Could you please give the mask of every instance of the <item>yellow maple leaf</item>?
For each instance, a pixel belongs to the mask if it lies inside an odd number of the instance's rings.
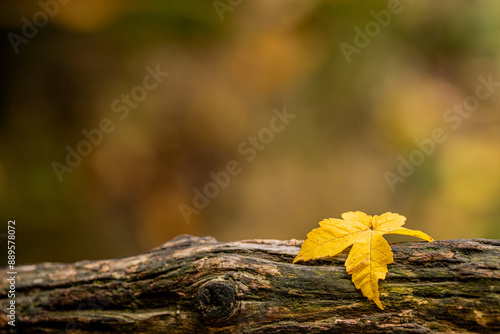
[[[342,219],[326,219],[318,223],[320,227],[313,230],[307,234],[307,238],[302,245],[301,249],[293,262],[313,260],[333,256],[341,252],[349,246],[353,246],[345,263],[347,273],[352,275],[352,280],[355,285],[369,300],[373,300],[379,308],[383,309],[380,299],[378,288],[378,280],[386,278],[387,264],[393,263],[393,254],[387,241],[383,238],[383,234],[399,234],[417,237],[432,242],[433,238],[423,232],[402,227],[407,218],[396,213],[388,212],[378,216],[371,216],[359,211],[342,213]]]

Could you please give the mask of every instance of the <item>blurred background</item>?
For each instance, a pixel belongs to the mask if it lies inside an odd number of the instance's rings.
[[[149,250],[180,234],[210,235],[222,241],[256,238],[301,239],[324,218],[339,217],[345,211],[360,210],[372,215],[392,211],[408,217],[406,227],[423,230],[436,239],[500,238],[500,89],[496,90],[454,129],[444,113],[476,92],[479,75],[500,82],[500,4],[496,1],[402,1],[386,26],[377,23],[372,12],[388,11],[388,1],[301,1],[297,0],[209,1],[173,1],[75,0],[62,4],[54,0],[2,2],[0,6],[0,51],[0,247],[6,247],[7,220],[16,219],[17,262],[71,261],[129,256]],[[387,172],[397,175],[401,157],[406,158],[439,127],[447,136],[403,182],[388,183]],[[212,180],[210,174],[222,171],[234,159],[242,170],[199,211],[193,204],[194,188],[202,192]],[[74,168],[67,165],[68,146],[75,150],[86,138],[83,132],[98,129],[103,119],[109,119],[113,127]],[[268,129],[275,109],[296,116],[270,139]],[[355,47],[356,27],[366,34],[369,43],[346,57],[340,46],[343,42]],[[154,69],[170,73],[144,95],[143,80]],[[241,149],[251,147],[249,136],[258,140],[253,159]],[[68,166],[58,177],[53,162]],[[119,100],[133,92],[137,98],[126,103]],[[191,208],[187,221],[178,206]]]

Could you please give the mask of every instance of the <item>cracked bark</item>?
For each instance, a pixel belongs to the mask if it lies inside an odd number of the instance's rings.
[[[145,332],[150,333],[338,333],[424,333],[447,332],[472,333],[495,333],[500,331],[500,241],[483,239],[453,240],[392,244],[395,262],[390,265],[386,280],[379,281],[382,302],[386,310],[381,310],[356,290],[344,267],[347,251],[327,261],[319,261],[303,264],[291,264],[303,241],[249,240],[234,242],[218,242],[211,237],[180,236],[142,255],[119,259],[77,262],[72,264],[44,263],[17,267],[16,298],[16,327],[8,326],[7,309],[10,301],[7,297],[8,283],[4,278],[0,283],[0,333],[62,333],[66,332],[97,333]],[[2,268],[2,277],[7,277],[7,269]]]

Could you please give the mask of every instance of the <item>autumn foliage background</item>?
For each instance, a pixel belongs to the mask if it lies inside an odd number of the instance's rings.
[[[1,47],[0,82],[0,232],[4,238],[8,219],[16,219],[17,262],[25,263],[121,257],[141,253],[180,234],[211,235],[222,241],[252,238],[302,239],[319,221],[354,209],[374,214],[392,211],[407,216],[407,228],[423,230],[436,239],[500,238],[500,88],[454,130],[442,119],[445,111],[474,93],[480,75],[500,81],[500,4],[496,1],[401,1],[402,11],[348,63],[339,46],[342,41],[353,45],[354,29],[374,20],[371,11],[387,9],[387,1],[244,1],[220,18],[211,1],[126,1],[70,0],[16,55],[6,36],[10,32],[21,33],[23,15],[30,19],[40,8],[36,1],[1,2],[0,9]],[[110,109],[111,102],[142,82],[147,66],[157,66],[171,74],[103,140],[83,162],[59,182],[51,165],[53,161],[64,162],[67,144],[74,148],[83,137],[82,130],[96,128],[103,117],[117,118]],[[188,224],[178,209],[180,203],[192,204],[194,187],[201,189],[210,181],[209,173],[223,170],[229,160],[240,160],[243,170]],[[417,147],[414,141],[428,139],[435,128],[446,129],[447,139],[392,192],[383,174],[397,171],[400,155],[406,158]],[[248,164],[238,152],[238,144],[268,126],[274,108],[285,108],[297,117]]]

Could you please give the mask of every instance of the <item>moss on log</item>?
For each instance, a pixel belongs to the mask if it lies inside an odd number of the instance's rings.
[[[495,333],[500,331],[500,241],[480,239],[392,244],[395,262],[390,265],[387,279],[379,282],[382,302],[386,310],[381,310],[356,290],[343,265],[347,251],[327,261],[317,261],[305,264],[291,264],[303,241],[296,240],[248,240],[236,242],[219,242],[211,237],[180,236],[142,255],[119,259],[77,262],[72,264],[46,263],[18,267],[16,287],[16,327],[9,326],[7,314],[9,284],[4,278],[0,283],[0,333],[18,332],[23,333],[231,333],[427,333],[446,332],[469,333]],[[2,277],[7,277],[7,269],[2,268]]]

